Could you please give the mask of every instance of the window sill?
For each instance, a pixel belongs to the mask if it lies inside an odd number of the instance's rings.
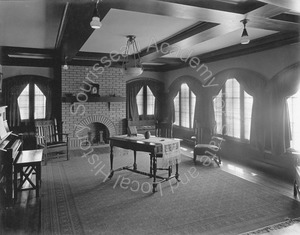
[[[294,155],[300,155],[300,151],[298,151],[292,148],[288,148],[286,151],[286,153]]]
[[[224,139],[229,141],[236,142],[244,144],[248,144],[249,146],[250,142],[250,141],[245,139],[241,139],[225,135],[221,135],[217,134],[218,135],[214,135],[216,136],[224,138]]]

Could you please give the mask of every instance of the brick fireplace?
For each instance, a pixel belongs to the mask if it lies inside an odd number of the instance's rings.
[[[105,144],[107,137],[117,135],[126,133],[125,132],[126,104],[125,99],[110,102],[107,101],[103,102],[84,100],[80,99],[75,102],[62,102],[62,113],[63,129],[64,133],[69,133],[70,141],[70,148],[73,149],[80,148],[80,141],[86,139],[90,141],[92,145]],[[73,66],[69,66],[69,70],[62,70],[62,96],[64,97],[66,93],[70,93],[74,96],[83,92],[84,83],[92,80],[95,83],[99,84],[99,91],[100,97],[126,97],[126,84],[119,69],[117,68],[106,68],[98,74],[93,67]],[[104,140],[100,140],[100,131],[102,131],[101,135]]]

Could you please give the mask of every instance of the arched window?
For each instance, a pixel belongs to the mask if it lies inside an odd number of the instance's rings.
[[[190,89],[186,83],[182,83],[180,89],[178,93],[174,99],[175,115],[175,120],[174,124],[182,127],[189,128],[193,128],[194,112],[195,111],[196,97],[195,95]]]
[[[298,151],[300,150],[300,109],[299,111],[300,103],[300,90],[298,90],[298,92],[292,96],[287,99],[288,106],[289,112],[290,123],[291,131],[292,138],[290,143],[291,147],[292,148]]]
[[[155,97],[150,89],[147,85],[146,85],[141,88],[136,97],[137,106],[138,108],[138,112],[139,116],[143,119],[146,119],[154,115],[155,101]]]
[[[251,117],[252,111],[253,98],[245,91],[242,88],[236,79],[228,79],[218,95],[214,99],[214,103],[216,123],[216,133],[233,137],[241,139],[249,140],[250,138]]]
[[[19,109],[22,122],[23,121],[31,121],[37,119],[44,119],[46,114],[46,97],[37,85],[33,83],[28,83],[19,96],[17,100],[18,102]]]

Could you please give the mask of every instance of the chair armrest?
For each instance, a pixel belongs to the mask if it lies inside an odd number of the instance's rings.
[[[35,135],[36,138],[41,139],[45,139],[45,137],[40,135]]]
[[[58,135],[63,135],[68,136],[70,134],[68,133],[58,133]]]
[[[47,141],[44,136],[39,135],[35,135],[35,138],[41,140],[38,142],[41,142],[37,145],[46,146]]]
[[[69,133],[59,133],[56,135],[60,138],[58,139],[62,139],[65,138],[65,141],[69,142],[68,141],[69,136],[68,138]]]
[[[208,148],[214,151],[218,150],[220,148],[218,146],[210,144],[198,144],[194,147],[199,148]]]
[[[216,136],[213,136],[212,139],[216,139],[220,141],[226,141],[224,138]]]
[[[196,136],[191,136],[192,141],[193,140],[196,140],[197,139]]]

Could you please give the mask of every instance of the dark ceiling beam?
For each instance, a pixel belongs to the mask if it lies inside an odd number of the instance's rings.
[[[247,27],[259,28],[260,29],[270,30],[284,32],[295,32],[299,31],[299,24],[292,22],[288,22],[280,20],[274,19],[269,19],[261,17],[249,17],[249,22],[247,23]]]
[[[226,27],[225,27],[221,25],[218,25],[214,27],[209,29],[190,37],[180,41],[171,45],[170,48],[169,52],[182,53],[183,50],[196,45],[202,42],[204,42],[219,36],[221,36],[227,33],[229,33],[235,30],[240,28],[240,25],[233,25]],[[164,55],[168,54],[165,49],[164,49],[151,54],[143,56],[142,59],[143,62],[146,62],[154,60]]]
[[[52,67],[54,63],[53,63],[55,56],[55,50],[51,49],[30,48],[16,47],[1,47],[2,57],[2,61],[3,65],[12,66],[21,66],[42,67]]]
[[[299,25],[295,22],[290,22],[273,18],[272,20],[271,18],[286,12],[287,10],[284,8],[280,6],[269,4],[252,11],[245,15],[245,18],[249,19],[247,26],[251,27],[260,28],[268,30],[272,30],[284,32],[292,31],[297,32],[299,31]]]
[[[74,57],[93,32],[93,30],[90,26],[90,22],[92,17],[95,6],[95,3],[91,1],[92,2],[85,2],[85,4],[77,4],[72,1],[68,7],[68,13],[67,22],[65,28],[64,33],[61,40],[61,51],[62,61],[66,56],[68,60]]]
[[[299,0],[258,0],[258,1],[269,4],[284,8],[288,11],[292,10],[296,12],[300,13],[300,9]]]
[[[73,60],[68,63],[68,65],[87,66],[95,66],[95,65],[104,67],[108,66],[108,63],[106,59],[105,61],[107,62],[103,63],[97,58],[90,58],[88,59],[77,56],[78,57],[73,58]],[[144,71],[155,71],[162,70],[162,69],[164,65],[143,65]],[[109,67],[121,68],[122,64],[122,61],[110,61]],[[109,54],[103,56],[107,56],[107,58],[109,58]],[[96,53],[94,54],[99,54],[97,53]]]
[[[270,18],[283,13],[287,11],[285,10],[287,9],[276,6],[267,4],[261,7],[247,13],[246,16],[247,17],[259,17]]]
[[[60,24],[57,36],[55,45],[55,49],[59,49],[61,48],[61,44],[63,37],[63,36],[65,32],[67,21],[67,16],[69,5],[71,3],[67,2],[65,5],[63,14]]]
[[[18,47],[14,47],[4,46],[6,47],[2,47],[3,53],[6,54],[33,54],[48,55],[52,56],[54,55],[54,51],[53,49],[49,49],[33,48]]]
[[[227,59],[239,56],[260,52],[266,50],[272,49],[286,45],[300,42],[299,33],[276,33],[278,34],[268,36],[254,40],[252,40],[250,44],[244,45],[240,44],[221,49],[212,52],[206,53],[200,56],[197,56],[201,62],[201,64],[208,63],[220,60]],[[172,60],[174,62],[173,64],[164,66],[162,71],[167,71],[185,67],[189,66],[189,57],[186,63],[180,63],[180,59],[174,57]],[[164,58],[160,58],[154,62],[164,62]],[[167,61],[167,57],[165,60]],[[174,63],[179,62],[176,64]]]
[[[249,44],[245,45],[240,44],[233,46],[225,48],[212,52],[204,54],[199,57],[202,61],[206,63],[224,59],[231,58],[235,57],[259,52],[272,49],[286,45],[295,43],[300,42],[299,33],[278,33],[276,34],[270,35],[259,39],[253,40]]]
[[[38,67],[52,67],[55,65],[54,61],[55,63],[54,59],[41,59],[17,58],[13,58],[6,57],[2,58],[2,64],[8,66],[19,66]]]
[[[179,33],[167,39],[150,46],[142,51],[141,52],[140,54],[143,62],[148,62],[155,59],[174,51],[175,47],[180,48],[186,48],[194,45],[198,43],[199,43],[199,37],[204,33],[217,26],[217,24],[213,23],[201,22],[196,25],[195,25],[190,28]],[[205,40],[205,38],[202,39]],[[165,47],[168,46],[168,48]]]
[[[234,2],[215,1],[199,0],[184,0],[186,1],[178,0],[160,0],[158,1],[165,2],[181,4],[198,7],[224,11],[237,13],[242,14],[244,14],[248,12],[260,7],[264,5],[265,4],[260,2],[254,1]]]

